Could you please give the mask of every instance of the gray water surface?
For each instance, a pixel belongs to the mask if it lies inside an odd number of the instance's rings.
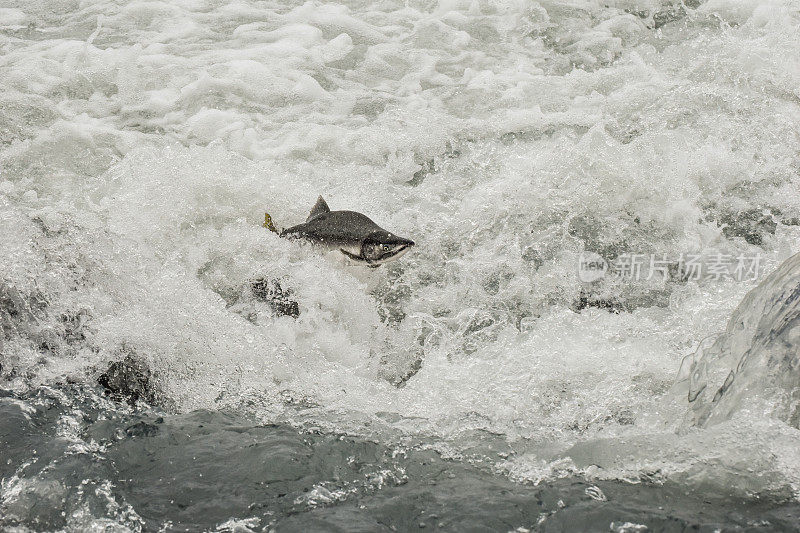
[[[0,509],[0,527],[24,526],[35,530],[156,531],[406,531],[427,530],[458,531],[571,531],[798,531],[800,505],[793,502],[731,499],[710,493],[687,492],[671,484],[604,482],[592,483],[573,477],[533,485],[514,483],[479,464],[446,458],[422,444],[408,447],[277,424],[263,425],[244,417],[222,412],[198,411],[180,416],[114,404],[93,391],[69,388],[45,389],[20,397],[5,390],[0,399],[0,442],[5,460],[0,464],[5,496]]]

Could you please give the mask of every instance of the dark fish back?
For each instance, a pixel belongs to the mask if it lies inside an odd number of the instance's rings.
[[[309,240],[332,243],[349,243],[358,242],[371,233],[384,230],[363,214],[352,211],[332,211],[318,216],[307,222],[288,228],[282,232],[280,236],[304,238]]]

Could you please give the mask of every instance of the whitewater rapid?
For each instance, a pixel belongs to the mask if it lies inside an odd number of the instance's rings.
[[[800,229],[800,2],[790,1],[711,0],[701,3],[648,0],[506,2],[446,0],[294,2],[0,0],[0,297],[2,325],[0,385],[19,394],[67,383],[93,384],[109,364],[133,352],[148,362],[171,412],[234,410],[257,418],[433,447],[449,457],[484,459],[517,482],[580,474],[593,479],[670,482],[744,495],[759,493],[796,498],[800,479],[800,436],[795,417],[749,407],[746,394],[712,424],[699,424],[677,371],[705,338],[723,332],[733,311],[759,280],[632,280],[612,278],[590,285],[578,279],[579,255],[720,253],[758,255],[765,274],[799,250]],[[335,257],[279,238],[260,226],[266,210],[281,228],[302,222],[320,193],[334,209],[355,209],[418,245],[402,259],[373,271],[345,265]],[[279,279],[299,304],[299,317],[278,316],[246,291],[255,277]]]

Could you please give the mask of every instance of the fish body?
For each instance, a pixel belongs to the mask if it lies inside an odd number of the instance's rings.
[[[331,211],[324,199],[320,196],[305,223],[291,227],[280,233],[284,237],[302,239],[332,250],[338,250],[352,261],[374,267],[397,259],[403,255],[414,245],[413,241],[396,235],[382,228],[365,215],[354,211]]]

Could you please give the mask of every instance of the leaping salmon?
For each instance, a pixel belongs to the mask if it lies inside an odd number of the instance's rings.
[[[354,211],[331,211],[324,199],[320,196],[311,211],[305,223],[288,228],[279,234],[283,237],[303,239],[332,250],[338,250],[352,261],[375,268],[383,264],[397,259],[406,253],[415,243],[410,240],[396,235],[383,229],[365,215]],[[276,232],[269,215],[265,215],[265,226]]]

